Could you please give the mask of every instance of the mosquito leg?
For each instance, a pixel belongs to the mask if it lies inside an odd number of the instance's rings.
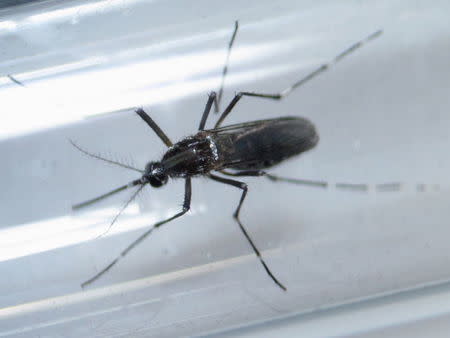
[[[185,181],[185,193],[184,198],[183,207],[182,211],[167,219],[157,223],[151,228],[144,233],[134,241],[125,249],[121,252],[119,256],[114,259],[111,263],[94,276],[80,285],[83,288],[92,283],[104,274],[114,266],[120,259],[124,257],[147,237],[151,234],[154,229],[158,228],[163,225],[170,222],[175,219],[183,215],[190,209],[191,199],[191,179],[187,178]]]
[[[228,47],[226,59],[224,67],[222,73],[221,85],[219,91],[217,99],[215,102],[215,111],[217,114],[220,110],[220,104],[223,94],[224,85],[226,76],[228,71],[228,68],[229,60],[231,52],[239,26],[238,21],[235,21],[235,27],[231,38],[229,42]]]
[[[277,182],[285,182],[300,185],[316,187],[323,188],[327,188],[331,185],[325,181],[321,181],[301,179],[297,179],[282,177],[266,173],[265,176],[272,181]],[[337,183],[335,188],[341,189],[345,189],[359,191],[368,191],[368,184],[341,183]]]
[[[151,128],[163,142],[167,147],[171,147],[173,144],[166,134],[159,127],[142,108],[137,108],[136,112]]]
[[[294,179],[277,176],[270,174],[262,170],[246,170],[235,172],[229,172],[221,169],[221,173],[228,176],[239,177],[245,176],[249,177],[261,176],[265,176],[273,181],[282,181],[291,183],[317,187],[326,188],[328,185],[328,183],[324,181],[305,180],[301,179]]]
[[[231,52],[239,26],[238,21],[235,21],[235,27],[231,38],[228,45],[227,54],[224,66],[222,73],[221,83],[218,95],[214,92],[211,93],[207,102],[198,130],[204,130],[207,118],[210,112],[212,104],[214,103],[214,108],[216,113],[218,113],[220,109],[220,104],[223,94],[225,80],[228,70],[229,59]]]
[[[6,75],[11,81],[20,86],[25,87],[25,85],[20,81],[16,79],[13,75],[9,74],[7,75]]]
[[[365,38],[353,44],[337,55],[330,61],[323,64],[287,88],[283,90],[278,93],[270,94],[264,93],[242,92],[237,93],[233,99],[221,115],[216,123],[215,128],[219,127],[223,121],[228,115],[232,110],[233,108],[242,97],[243,96],[247,96],[270,99],[276,100],[280,100],[287,96],[295,89],[303,85],[327,70],[347,56],[364,45],[366,43],[376,38],[382,34],[382,30],[378,30]]]
[[[217,102],[217,96],[215,92],[211,92],[210,94],[203,113],[202,118],[200,122],[198,130],[200,130],[198,131],[204,130],[205,125],[212,106],[213,102]]]
[[[403,184],[400,182],[393,182],[377,184],[373,185],[365,183],[337,183],[331,184],[325,181],[319,181],[299,179],[290,178],[282,177],[266,173],[265,176],[272,181],[279,182],[284,182],[301,185],[318,187],[327,188],[333,186],[338,190],[342,190],[361,191],[366,192],[370,190],[371,186],[375,191],[384,192],[388,192],[399,191],[403,188]]]
[[[212,179],[218,182],[226,184],[231,185],[240,189],[243,190],[237,209],[235,211],[233,216],[237,222],[241,230],[254,251],[267,273],[271,278],[279,287],[285,291],[287,290],[285,286],[279,282],[275,276],[272,273],[262,257],[259,251],[253,242],[251,238],[244,227],[239,218],[240,209],[247,194],[248,189],[247,185],[243,182],[233,180],[224,178],[211,174],[207,175]]]
[[[263,176],[267,174],[265,171],[261,170],[245,170],[234,172],[229,172],[225,170],[220,170],[220,173],[224,174],[224,175],[236,177],[248,176],[252,177],[259,176]]]
[[[249,176],[264,176],[272,181],[277,182],[283,182],[313,187],[323,188],[327,188],[333,186],[337,189],[341,190],[364,191],[369,191],[371,185],[364,183],[336,183],[332,184],[326,181],[316,180],[298,179],[283,177],[271,174],[268,173],[262,170],[246,170],[235,172],[230,172],[223,170],[219,171],[225,175],[236,177]],[[399,191],[403,188],[403,184],[399,182],[391,182],[387,183],[382,183],[373,185],[374,191],[384,192],[388,192]],[[417,185],[417,190],[420,191],[421,187],[420,185]]]
[[[225,172],[221,171],[223,174],[233,176],[265,176],[272,181],[277,182],[285,182],[300,185],[324,188],[333,187],[339,190],[343,190],[361,192],[367,192],[370,190],[383,193],[384,192],[397,192],[402,190],[408,186],[414,188],[419,192],[430,191],[438,191],[441,187],[437,184],[425,184],[421,183],[417,184],[409,184],[402,182],[388,182],[375,184],[361,183],[348,183],[341,182],[331,183],[326,181],[322,181],[299,179],[283,177],[267,173],[260,171],[256,174],[249,175],[244,171],[233,173]]]

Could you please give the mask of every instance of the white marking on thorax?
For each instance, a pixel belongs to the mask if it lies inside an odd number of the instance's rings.
[[[215,161],[218,161],[219,157],[218,150],[216,145],[214,141],[211,137],[212,136],[207,136],[206,139],[208,140],[211,151]]]

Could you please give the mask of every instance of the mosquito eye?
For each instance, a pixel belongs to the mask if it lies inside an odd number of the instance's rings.
[[[168,177],[164,175],[152,175],[154,176],[150,176],[148,180],[149,182],[152,187],[160,187],[165,184],[167,183]]]

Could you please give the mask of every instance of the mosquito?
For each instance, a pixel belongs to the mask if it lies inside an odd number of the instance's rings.
[[[110,160],[84,150],[72,141],[71,142],[78,150],[91,157],[139,172],[141,176],[129,183],[97,197],[72,206],[74,210],[83,208],[127,189],[135,188],[133,195],[114,218],[109,227],[110,228],[124,210],[144,187],[148,185],[157,189],[168,183],[169,179],[184,179],[185,183],[183,209],[171,217],[156,223],[129,245],[108,265],[91,278],[81,284],[83,288],[92,283],[108,271],[155,230],[187,213],[191,205],[191,179],[202,175],[216,182],[233,186],[242,191],[241,197],[233,215],[234,219],[268,275],[283,291],[288,290],[273,274],[242,222],[240,216],[241,209],[248,192],[248,185],[235,177],[263,176],[272,181],[282,181],[302,185],[327,188],[328,182],[281,177],[264,171],[288,159],[315,148],[319,140],[319,135],[313,123],[306,118],[290,116],[248,122],[223,126],[224,122],[238,102],[244,97],[251,97],[274,100],[281,100],[295,90],[325,71],[368,42],[382,35],[382,30],[378,30],[339,53],[330,61],[321,65],[304,77],[287,88],[275,94],[248,92],[238,92],[219,116],[212,129],[205,128],[213,104],[215,112],[219,113],[221,100],[231,52],[240,25],[236,20],[232,36],[229,42],[219,93],[214,92],[210,93],[200,121],[197,133],[174,143],[142,108],[136,109],[136,113],[152,130],[168,148],[160,160],[148,162],[143,170]],[[368,184],[336,184],[337,188],[360,190],[368,190]],[[382,190],[397,190],[400,183],[389,183],[376,186]]]

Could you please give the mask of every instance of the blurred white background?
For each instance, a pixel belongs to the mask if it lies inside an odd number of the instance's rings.
[[[450,26],[448,2],[404,1],[249,1],[245,3],[230,1],[134,1],[49,1],[0,10],[0,112],[1,196],[0,221],[0,336],[172,336],[205,334],[256,323],[266,324],[230,334],[271,335],[284,328],[310,336],[363,334],[389,326],[446,315],[449,307],[447,282],[450,277],[448,206],[450,200],[449,151]],[[244,97],[226,122],[231,123],[288,115],[304,116],[316,123],[321,139],[316,149],[273,169],[272,173],[299,178],[360,183],[405,182],[405,190],[394,193],[361,193],[324,190],[274,183],[261,178],[245,179],[250,189],[240,216],[274,273],[289,289],[285,294],[270,281],[232,218],[241,191],[201,178],[193,180],[192,212],[157,231],[95,284],[81,291],[80,284],[101,269],[153,223],[179,211],[183,197],[183,181],[174,181],[159,190],[149,188],[131,205],[107,234],[99,238],[132,193],[127,191],[82,212],[73,213],[70,206],[136,179],[135,173],[90,159],[69,145],[69,138],[93,152],[143,168],[148,161],[159,159],[165,151],[163,144],[133,112],[133,107],[143,106],[174,142],[196,131],[209,92],[217,89],[235,19],[241,23],[230,61],[223,106],[240,90],[271,93],[282,90],[353,43],[381,28],[385,33],[279,103]],[[440,189],[416,192],[416,183],[440,184]],[[395,302],[400,308],[385,308]],[[266,321],[286,317],[283,322]],[[381,300],[363,302],[383,295]]]

